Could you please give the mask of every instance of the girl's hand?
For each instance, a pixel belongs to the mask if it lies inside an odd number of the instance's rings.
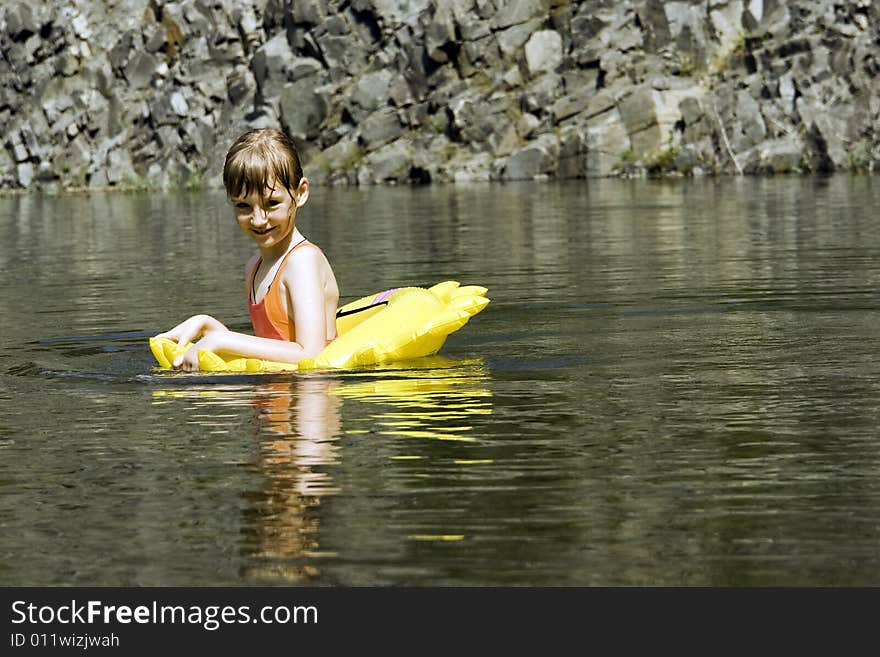
[[[173,361],[172,366],[176,369],[192,372],[200,370],[198,355],[199,350],[215,351],[218,346],[218,331],[215,330],[206,332],[203,338],[193,345]],[[227,331],[224,327],[223,331]]]
[[[228,330],[223,324],[211,316],[202,314],[193,316],[166,332],[160,334],[156,337],[172,339],[180,344],[184,345],[200,337],[209,331],[214,330]]]
[[[183,371],[196,372],[200,369],[198,358],[199,346],[193,345],[173,361],[172,366],[176,369],[182,369]]]

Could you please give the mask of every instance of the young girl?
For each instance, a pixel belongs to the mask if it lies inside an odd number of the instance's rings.
[[[296,214],[309,198],[309,183],[303,174],[298,154],[292,141],[281,131],[272,128],[247,131],[232,145],[225,160],[223,181],[238,224],[242,231],[256,243],[259,251],[247,264],[248,303],[255,336],[230,331],[219,321],[208,315],[196,315],[158,336],[172,339],[183,345],[198,338],[194,345],[174,361],[173,367],[189,371],[198,371],[198,349],[204,349],[233,356],[255,358],[296,364],[301,359],[314,357],[336,337],[335,319],[339,293],[335,277],[323,252],[304,237],[296,226]]]

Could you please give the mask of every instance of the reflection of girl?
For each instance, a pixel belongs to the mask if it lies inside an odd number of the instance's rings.
[[[260,445],[260,469],[266,478],[266,486],[261,498],[252,501],[245,512],[244,557],[266,561],[245,568],[245,576],[252,579],[297,581],[318,575],[316,567],[290,561],[310,557],[319,550],[317,509],[322,495],[333,492],[330,475],[315,469],[338,462],[338,448],[334,442],[341,433],[340,398],[332,393],[338,382],[324,378],[304,377],[293,383],[271,384],[260,389],[262,395],[254,404],[259,410],[260,434],[269,436]]]

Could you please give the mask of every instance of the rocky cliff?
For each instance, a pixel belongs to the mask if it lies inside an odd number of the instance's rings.
[[[0,9],[0,188],[217,186],[225,150],[238,133],[251,126],[282,125],[302,146],[307,175],[322,184],[363,184],[660,174],[744,174],[872,169],[880,154],[880,49],[880,8],[869,0],[569,0],[182,0],[78,0],[38,3],[7,1]]]

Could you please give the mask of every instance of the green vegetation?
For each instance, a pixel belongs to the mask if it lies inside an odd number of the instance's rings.
[[[204,171],[191,171],[185,181],[183,187],[186,191],[198,191],[202,189],[204,182]]]
[[[620,154],[620,159],[619,164],[623,167],[631,166],[636,163],[637,159],[635,152],[631,149],[627,149]]]
[[[136,174],[131,174],[124,177],[119,187],[121,190],[136,191],[151,191],[156,187],[148,178],[140,176]]]
[[[684,53],[678,57],[677,66],[677,75],[686,77],[694,75],[697,69],[696,61],[692,55],[688,53]]]
[[[677,170],[676,163],[676,159],[680,152],[680,147],[670,144],[668,147],[650,155],[646,160],[646,168],[650,174],[655,175],[669,173]]]
[[[844,161],[844,168],[851,173],[866,173],[872,170],[872,160],[868,144],[864,141],[860,141],[854,145],[852,149],[846,154]]]
[[[203,188],[204,180],[204,173],[197,170],[192,170],[185,167],[169,172],[167,179],[168,189],[173,189],[189,191],[198,191]],[[141,189],[145,190],[156,189],[157,186],[149,181],[145,181],[146,186]]]

